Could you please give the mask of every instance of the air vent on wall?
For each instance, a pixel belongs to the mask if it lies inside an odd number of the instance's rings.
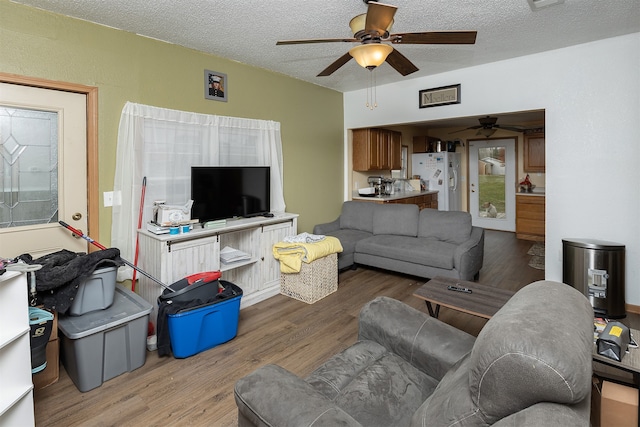
[[[536,11],[547,7],[556,5],[564,3],[564,0],[527,0],[532,11]]]

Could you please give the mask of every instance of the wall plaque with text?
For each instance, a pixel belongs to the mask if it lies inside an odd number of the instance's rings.
[[[431,107],[454,104],[460,104],[460,92],[461,84],[441,87],[428,89],[419,91],[419,108],[424,108]]]

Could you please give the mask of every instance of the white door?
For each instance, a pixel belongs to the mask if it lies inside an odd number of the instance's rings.
[[[469,140],[469,205],[473,225],[489,229],[515,232],[515,196],[516,176],[515,138],[506,138],[502,139],[478,140]]]
[[[86,95],[82,94],[0,82],[0,166],[3,197],[0,201],[0,257],[11,258],[26,253],[36,257],[62,249],[80,252],[87,252],[87,241],[75,237],[57,222],[61,220],[76,228],[87,232],[87,167],[86,146],[87,130]]]

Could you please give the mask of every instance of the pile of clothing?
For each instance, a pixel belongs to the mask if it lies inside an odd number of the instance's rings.
[[[318,235],[307,233],[302,233],[295,236],[288,236],[284,238],[282,242],[276,243],[273,247],[273,254],[276,259],[280,261],[280,269],[282,273],[300,273],[303,262],[310,263],[317,259],[322,258],[330,254],[343,252],[343,248],[340,242],[336,237],[330,236]]]
[[[35,274],[35,289],[30,289],[30,296],[33,305],[42,305],[47,309],[63,313],[67,312],[71,306],[79,287],[96,269],[124,265],[118,248],[111,248],[86,254],[73,252],[68,250],[61,250],[35,259],[29,254],[23,254],[16,258],[17,262],[22,262],[28,265],[42,265],[38,271],[27,273],[31,275]]]

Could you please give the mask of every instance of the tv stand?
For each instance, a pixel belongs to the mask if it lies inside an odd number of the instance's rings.
[[[260,217],[229,219],[224,225],[211,228],[194,227],[190,232],[176,235],[163,234],[157,235],[143,229],[138,230],[139,244],[139,267],[163,283],[169,285],[191,274],[208,271],[220,270],[223,279],[238,285],[243,291],[241,309],[278,294],[280,289],[280,263],[273,257],[272,249],[273,245],[288,236],[297,234],[297,214],[279,213],[271,217]],[[162,287],[150,279],[138,274],[139,281],[135,291],[154,306],[151,319],[155,325],[157,315],[157,298],[163,291]],[[220,263],[220,249],[229,246],[250,254],[250,259],[227,264]]]

